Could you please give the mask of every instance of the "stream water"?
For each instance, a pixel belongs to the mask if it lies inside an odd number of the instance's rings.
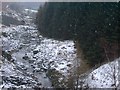
[[[35,59],[32,61],[34,55],[33,53],[33,49],[37,47],[36,46],[40,44],[40,39],[41,39],[37,34],[37,30],[34,30],[34,27],[28,28],[30,27],[25,28],[27,27],[23,25],[22,26],[18,26],[4,29],[4,31],[3,32],[7,34],[7,37],[3,38],[3,50],[5,51],[9,51],[11,53],[12,57],[15,60],[11,63],[14,63],[14,67],[17,72],[18,69],[20,73],[21,72],[23,76],[28,77],[30,77],[37,82],[38,85],[38,83],[44,87],[51,87],[51,83],[49,79],[46,75],[46,72],[44,70],[40,71],[41,70],[35,71],[36,68],[40,68],[39,69],[41,68],[37,66],[35,62]],[[31,54],[29,58],[30,59],[26,59],[23,57],[27,56],[28,58],[28,54]],[[5,73],[3,73],[3,76],[7,76],[7,77],[10,75],[5,75]],[[39,66],[43,65],[41,64],[43,63],[39,63]],[[30,62],[31,61],[33,62]]]
[[[67,80],[67,76],[70,74],[71,70],[70,68],[74,68],[73,61],[75,60],[76,56],[76,54],[73,41],[59,41],[51,39],[46,39],[48,38],[42,37],[39,33],[38,35],[38,31],[33,24],[33,27],[32,25],[22,25],[10,27],[3,28],[2,40],[2,47],[3,51],[7,53],[12,56],[12,60],[5,57],[2,66],[2,75],[4,78],[3,82],[4,81],[10,88],[12,86],[23,87],[23,85],[25,85],[24,87],[32,87],[30,86],[37,87],[53,87],[54,84],[55,86],[56,87],[66,87],[64,81],[65,83],[65,77]]]

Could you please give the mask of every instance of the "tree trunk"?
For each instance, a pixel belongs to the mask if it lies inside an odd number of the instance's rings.
[[[79,72],[77,72],[79,75],[84,73],[90,69],[90,67],[87,62],[88,61],[84,59],[82,51],[80,47],[80,41],[78,40],[74,42],[76,43],[75,44],[77,57],[76,60],[78,61],[76,61],[78,66],[77,67],[77,71]]]

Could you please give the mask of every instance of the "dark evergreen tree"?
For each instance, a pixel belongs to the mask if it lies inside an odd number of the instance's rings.
[[[119,46],[120,36],[119,18],[120,13],[119,8],[119,3],[115,2],[116,3],[86,3],[66,2],[68,3],[63,2],[59,3],[53,2],[49,2],[45,4],[44,7],[40,8],[39,9],[36,20],[37,22],[38,29],[43,36],[56,39],[63,40],[75,40],[73,41],[79,40],[81,49],[83,50],[84,56],[88,61],[91,65],[95,65],[95,64],[103,62],[106,58],[105,54],[106,54],[104,49],[108,47],[106,47],[104,48],[101,44],[101,43],[106,44],[101,41],[100,42],[101,38],[110,43],[117,41]],[[116,48],[119,49],[119,48],[120,47]]]

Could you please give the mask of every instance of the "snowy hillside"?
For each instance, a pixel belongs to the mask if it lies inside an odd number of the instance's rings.
[[[17,19],[18,21],[22,21],[23,19],[21,13],[16,12],[16,11],[11,9],[8,4],[5,8],[6,9],[2,11],[2,15],[3,15]],[[4,4],[4,3],[3,2],[3,4]]]
[[[0,13],[0,16],[2,16],[2,21],[3,19],[2,24],[9,26],[12,25],[23,25],[27,23],[28,24],[29,22],[29,25],[31,21],[32,23],[34,19],[37,12],[37,10],[27,9],[22,8],[24,9],[19,9],[21,8],[18,4],[18,6],[13,4],[13,6],[11,7],[11,4],[5,5],[4,4],[7,4],[5,3],[4,3],[3,2],[4,10]],[[11,8],[13,7],[15,8]]]
[[[93,71],[89,74],[88,73],[87,77],[83,79],[83,81],[80,79],[79,83],[83,82],[81,83],[83,84],[79,84],[79,87],[83,86],[81,87],[92,88],[116,88],[120,89],[120,78],[119,80],[120,72],[119,74],[120,70],[120,66],[119,68],[120,62],[120,58],[119,58],[117,59],[114,61],[113,61],[101,66]]]

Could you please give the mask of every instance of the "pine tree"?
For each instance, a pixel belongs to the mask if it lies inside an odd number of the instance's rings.
[[[119,22],[118,20],[120,16],[119,15],[119,3],[115,2],[116,3],[83,3],[85,2],[80,3],[72,2],[74,3],[68,2],[63,2],[59,3],[55,2],[48,2],[43,7],[39,9],[36,20],[37,22],[38,29],[43,36],[60,40],[71,40],[78,41],[80,42],[80,46],[83,51],[84,55],[84,58],[86,58],[90,64],[94,66],[96,64],[103,62],[106,58],[105,48],[108,51],[106,52],[110,52],[110,48],[104,47],[106,43],[104,43],[103,42],[101,38],[102,38],[108,43],[113,43],[117,42],[118,44],[119,45],[120,37],[120,32]],[[118,46],[117,50],[118,52],[119,47],[119,46]],[[102,46],[101,43],[102,43],[104,44]]]

